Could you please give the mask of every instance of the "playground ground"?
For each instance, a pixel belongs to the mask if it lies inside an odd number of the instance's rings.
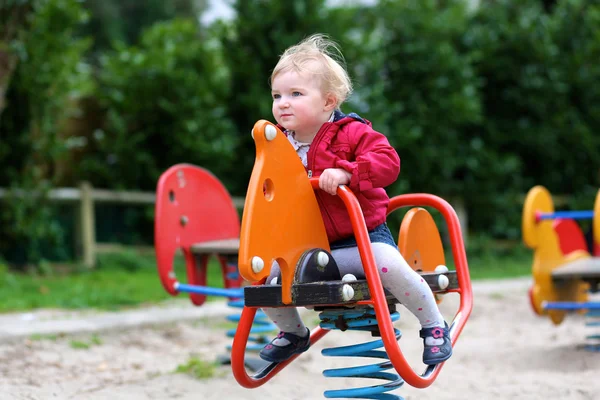
[[[178,301],[160,309],[155,308],[124,313],[83,314],[54,311],[0,316],[0,399],[31,399],[142,400],[146,399],[219,400],[282,399],[295,400],[322,399],[324,390],[350,387],[366,384],[353,379],[326,378],[321,375],[324,368],[355,365],[351,359],[326,358],[319,353],[322,348],[364,341],[364,334],[332,332],[272,380],[259,388],[250,390],[238,387],[228,367],[219,367],[214,378],[202,380],[173,371],[194,356],[211,360],[223,351],[228,341],[223,332],[223,313],[229,310],[221,303],[195,309],[186,301]],[[502,398],[579,400],[600,398],[600,353],[587,352],[580,348],[586,333],[583,316],[569,316],[561,326],[553,326],[548,319],[535,316],[530,309],[526,295],[529,279],[474,283],[475,308],[455,348],[455,354],[446,364],[436,382],[427,389],[417,389],[406,386],[394,392],[409,400],[458,400]],[[407,359],[421,372],[421,347],[416,319],[400,307],[401,319],[397,324],[404,336],[401,340]],[[445,315],[450,318],[458,300],[448,295],[441,306]],[[315,324],[317,314],[306,310],[305,322]]]

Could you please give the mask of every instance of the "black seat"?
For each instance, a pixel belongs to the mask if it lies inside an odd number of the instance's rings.
[[[292,303],[287,305],[282,302],[281,285],[260,285],[245,287],[244,292],[245,305],[249,307],[317,306],[346,305],[371,298],[367,281],[363,279],[344,282],[334,259],[328,251],[316,248],[307,251],[299,258],[292,287]],[[458,288],[458,282],[455,270],[441,273],[420,273],[434,293],[443,293],[449,290]],[[439,286],[438,279],[441,274],[447,276],[449,283],[447,288],[443,289]],[[352,287],[353,296],[349,299],[344,294],[345,285]],[[386,291],[388,302],[393,303],[399,302],[391,294]],[[327,254],[327,260],[322,254]],[[281,282],[280,275],[277,282]],[[318,261],[321,257],[321,265]]]

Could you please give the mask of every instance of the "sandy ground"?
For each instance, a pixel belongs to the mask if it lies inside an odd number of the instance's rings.
[[[91,333],[71,333],[50,338],[3,339],[0,343],[0,399],[88,399],[92,400],[192,399],[196,400],[255,399],[322,399],[324,390],[362,386],[366,384],[354,379],[324,378],[321,371],[326,368],[373,363],[365,358],[357,360],[323,357],[320,352],[322,348],[367,341],[371,338],[364,333],[332,332],[266,384],[256,389],[244,389],[237,384],[228,366],[220,366],[215,377],[203,380],[173,371],[194,356],[213,361],[229,342],[224,333],[223,316],[211,315],[194,321],[170,322]],[[586,352],[580,347],[588,330],[581,315],[569,316],[561,326],[554,326],[548,319],[535,316],[530,309],[526,295],[528,280],[474,283],[475,304],[473,312],[455,347],[454,356],[447,362],[438,378],[428,389],[415,389],[407,385],[393,392],[407,399],[435,400],[454,399],[560,399],[565,400],[600,399],[600,353]],[[400,306],[401,320],[395,324],[404,333],[401,342],[407,358],[419,373],[424,369],[420,361],[422,349],[415,318]],[[456,308],[457,299],[449,295],[440,306],[446,317],[451,318]],[[313,325],[317,319],[316,313],[305,310],[305,322]],[[76,342],[90,343],[90,348],[76,348]]]

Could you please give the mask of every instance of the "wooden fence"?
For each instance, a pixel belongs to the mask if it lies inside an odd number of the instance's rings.
[[[97,244],[96,238],[95,205],[99,203],[105,203],[131,205],[155,205],[155,193],[135,191],[118,191],[93,188],[89,182],[81,182],[77,188],[58,188],[50,190],[48,194],[49,199],[58,203],[72,203],[78,206],[75,230],[76,240],[76,253],[84,265],[91,268],[95,265],[97,252],[113,248],[115,244]],[[233,198],[235,206],[239,208],[243,207],[244,198]],[[13,191],[12,195],[19,197],[32,195],[23,191]],[[0,187],[0,199],[8,196],[9,190]]]
[[[57,188],[49,191],[48,198],[53,201],[60,203],[75,203],[78,207],[75,230],[76,240],[76,253],[84,265],[91,268],[95,265],[97,253],[115,248],[116,244],[100,244],[96,242],[95,203],[105,203],[131,205],[155,205],[155,193],[135,191],[118,191],[93,188],[89,182],[81,182],[77,188]],[[465,241],[468,235],[468,215],[462,199],[455,199],[450,202],[458,215]],[[233,197],[234,205],[240,209],[244,207],[244,197]],[[11,192],[18,197],[32,195],[23,191]],[[6,197],[8,193],[8,189],[0,188],[0,199]]]

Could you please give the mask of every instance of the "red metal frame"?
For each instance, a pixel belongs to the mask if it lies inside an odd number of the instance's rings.
[[[345,186],[340,186],[337,192],[347,208],[359,249],[372,299],[359,303],[373,305],[380,330],[385,349],[393,366],[406,383],[417,388],[425,388],[432,384],[441,370],[443,363],[427,369],[421,376],[413,370],[403,355],[395,334],[382,284],[376,267],[364,218],[358,201],[352,192]],[[473,301],[469,272],[459,220],[453,208],[444,200],[431,194],[408,194],[393,197],[388,208],[388,214],[401,207],[412,206],[428,206],[436,208],[443,216],[447,223],[456,270],[459,288],[452,291],[460,293],[460,305],[452,323],[450,332],[452,343],[456,342],[471,312]],[[245,350],[256,308],[244,307],[233,343],[231,360],[233,375],[240,385],[247,388],[255,388],[264,384],[297,357],[297,355],[277,366],[263,375],[248,376],[244,364]],[[316,342],[330,331],[318,327],[311,332],[311,344]],[[313,189],[318,190],[318,178],[310,178]]]
[[[216,240],[238,238],[240,230],[239,216],[231,198],[226,189],[216,177],[206,169],[189,164],[177,164],[165,171],[159,179],[156,192],[155,219],[155,247],[158,272],[165,290],[172,295],[178,294],[173,285],[177,282],[173,267],[175,253],[179,249],[183,251],[187,273],[187,283],[200,286],[206,286],[206,277],[208,256],[201,256],[198,264],[190,249],[190,245]],[[228,267],[225,257],[218,257],[224,278],[225,287],[239,287],[242,279],[234,280],[227,277]],[[191,301],[196,305],[203,305],[206,295],[190,294]]]

